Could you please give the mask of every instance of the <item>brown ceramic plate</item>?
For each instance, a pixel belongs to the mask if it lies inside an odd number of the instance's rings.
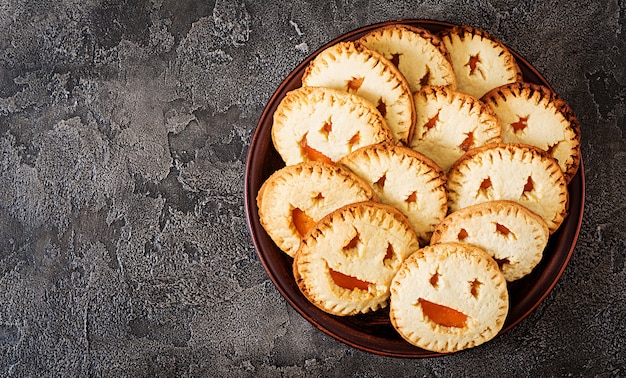
[[[347,317],[337,317],[323,312],[309,302],[299,291],[292,274],[292,258],[278,249],[259,223],[256,195],[264,181],[275,171],[285,165],[274,148],[271,139],[272,116],[279,103],[287,92],[301,86],[301,78],[308,63],[322,50],[340,41],[353,40],[378,27],[399,23],[422,27],[434,32],[454,26],[448,23],[429,20],[403,20],[375,24],[358,29],[336,38],[312,54],[293,70],[280,85],[268,103],[260,118],[249,148],[245,177],[245,204],[249,229],[258,254],[269,276],[286,300],[306,319],[322,331],[347,344],[365,351],[388,356],[415,358],[431,357],[442,355],[415,347],[403,340],[392,326],[388,317],[388,310],[380,310],[370,314]],[[569,185],[570,200],[568,216],[558,231],[552,235],[542,260],[530,275],[509,284],[510,300],[510,310],[504,326],[500,333],[506,332],[525,318],[546,298],[562,274],[573,252],[582,220],[584,197],[584,176],[582,161],[578,172]],[[523,72],[525,81],[550,86],[541,74],[521,56],[513,52]]]

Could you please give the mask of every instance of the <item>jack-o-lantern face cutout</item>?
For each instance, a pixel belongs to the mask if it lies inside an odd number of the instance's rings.
[[[345,156],[339,161],[339,165],[345,167],[370,184],[381,202],[395,207],[407,216],[422,245],[426,245],[435,227],[445,216],[447,212],[447,197],[445,172],[430,159],[416,151],[406,147],[389,144],[378,144],[364,147]]]
[[[406,79],[412,92],[417,92],[424,86],[429,85],[448,86],[456,89],[456,77],[446,49],[442,47],[439,38],[426,29],[405,25],[394,25],[373,30],[356,41],[368,48],[379,52],[385,56],[393,65],[397,67]]]
[[[488,201],[505,200],[516,202],[524,206],[543,218],[547,224],[551,234],[555,232],[564,220],[567,213],[568,194],[566,179],[557,162],[540,149],[529,145],[500,143],[479,147],[471,150],[461,157],[448,171],[449,209],[453,212],[463,208]]]
[[[534,145],[545,151],[556,160],[564,173],[568,182],[573,178],[579,168],[580,162],[580,126],[573,112],[567,103],[549,88],[541,85],[521,82],[517,82],[495,88],[487,93],[481,100],[487,105],[493,109],[500,121],[502,129],[502,141],[506,143],[522,143]]]
[[[407,258],[391,283],[390,316],[393,325],[404,339],[421,348],[441,353],[452,352],[478,345],[492,338],[501,330],[508,312],[508,294],[506,282],[495,261],[480,248],[465,244],[451,243],[443,243],[424,248]]]
[[[326,312],[337,315],[352,315],[376,310],[387,305],[390,283],[403,261],[419,248],[418,240],[405,216],[398,210],[390,206],[371,202],[361,202],[340,208],[322,219],[305,236],[294,258],[293,269],[296,281],[303,294],[316,306]]]
[[[405,143],[410,139],[415,121],[415,111],[413,107],[412,94],[407,80],[397,68],[379,52],[367,48],[361,44],[350,41],[344,41],[329,47],[317,55],[308,65],[302,77],[302,87],[325,87],[339,90],[362,97],[374,105],[383,117],[392,134],[394,142],[400,142]]]
[[[549,237],[548,227],[543,219],[516,202],[508,201],[490,201],[461,209],[448,215],[436,228],[431,239],[431,244],[446,242],[457,242],[471,244],[483,249],[497,262],[507,281],[513,281],[523,277],[531,272],[541,259]]]
[[[260,222],[268,234],[280,249],[291,256],[295,254],[302,238],[314,224],[324,216],[336,209],[350,203],[375,199],[375,195],[372,189],[356,175],[335,165],[317,162],[306,162],[298,164],[287,166],[277,171],[266,180],[258,193],[257,200]]]

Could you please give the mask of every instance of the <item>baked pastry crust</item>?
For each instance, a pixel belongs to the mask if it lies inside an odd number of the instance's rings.
[[[390,144],[379,144],[365,147],[347,155],[339,161],[339,164],[359,176],[373,188],[380,202],[396,207],[407,216],[422,245],[427,244],[435,227],[445,216],[447,211],[446,173],[427,157],[409,148]]]
[[[510,200],[521,204],[540,216],[547,222],[551,234],[557,230],[567,214],[568,206],[568,195],[566,179],[556,161],[544,151],[536,147],[522,144],[507,144],[501,143],[475,148],[464,155],[448,170],[449,208],[451,212],[479,203],[495,200]]]
[[[468,244],[442,243],[422,248],[405,260],[391,284],[390,308],[391,323],[402,337],[410,343],[424,349],[441,353],[450,353],[480,345],[496,336],[503,326],[507,315],[509,306],[506,282],[495,261],[480,248]]]
[[[522,80],[522,73],[513,55],[507,47],[495,37],[482,30],[467,26],[456,26],[452,28],[442,30],[439,35],[451,58],[452,64],[456,77],[458,90],[480,98],[488,91],[504,84]]]
[[[380,112],[369,102],[359,96],[325,87],[302,87],[289,92],[279,104],[273,116],[273,123],[271,131],[273,144],[285,163],[290,165],[309,160],[320,154],[334,163],[348,153],[364,146],[393,140],[392,134]],[[309,149],[314,149],[315,156],[308,153]]]
[[[263,184],[257,195],[260,223],[271,238],[282,251],[293,257],[299,247],[302,236],[306,233],[294,218],[306,218],[309,225],[318,221],[326,215],[340,207],[351,203],[376,199],[376,195],[368,185],[356,175],[338,166],[319,162],[304,162],[295,165],[287,166],[273,173]]]
[[[381,54],[358,43],[349,41],[338,43],[324,50],[309,63],[302,77],[302,86],[310,86],[329,87],[358,95],[369,101],[378,109],[385,119],[394,137],[394,142],[405,143],[411,138],[415,117],[411,92],[407,81],[397,68]]]
[[[391,281],[403,261],[420,247],[417,239],[404,215],[393,207],[373,202],[362,202],[345,206],[331,213],[318,222],[303,239],[294,259],[293,268],[294,276],[301,291],[314,305],[326,312],[336,315],[343,316],[369,312],[387,306]]]
[[[356,41],[382,54],[394,64],[406,78],[412,92],[416,93],[425,85],[445,86],[456,90],[456,79],[448,52],[438,36],[423,28],[398,24],[373,30]]]
[[[536,146],[546,151],[557,160],[569,183],[579,168],[581,156],[580,147],[580,127],[574,113],[567,103],[554,92],[545,86],[531,83],[518,82],[501,86],[493,89],[483,96],[482,101],[491,107],[500,120],[502,131],[502,142],[507,143],[522,143]]]
[[[507,281],[514,281],[528,275],[540,261],[549,238],[549,230],[547,225],[541,217],[516,202],[501,200],[486,202],[464,208],[450,214],[436,227],[431,239],[431,244],[450,242],[466,243],[482,248],[497,262]]]
[[[487,144],[501,142],[501,130],[499,120],[491,108],[471,95],[441,87],[433,86],[425,86],[418,93],[414,94],[414,102],[417,116],[414,134],[409,146],[434,160],[440,167],[446,171],[466,152],[470,149]]]

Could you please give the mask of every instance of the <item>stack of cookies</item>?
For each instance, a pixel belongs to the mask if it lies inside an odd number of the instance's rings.
[[[424,349],[446,353],[473,347],[492,339],[503,327],[509,308],[507,283],[526,277],[540,263],[550,235],[560,227],[568,212],[568,185],[580,165],[580,130],[575,117],[568,105],[547,87],[525,82],[513,54],[497,39],[483,31],[465,26],[454,27],[435,34],[420,28],[400,24],[375,30],[354,41],[340,42],[323,51],[311,61],[302,78],[302,87],[288,93],[275,111],[271,140],[286,166],[270,175],[257,195],[260,223],[281,250],[293,258],[293,275],[303,295],[317,307],[336,316],[349,316],[389,307],[390,322],[405,341]]]

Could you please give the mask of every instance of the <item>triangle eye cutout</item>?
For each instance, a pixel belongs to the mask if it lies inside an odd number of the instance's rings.
[[[433,117],[429,118],[429,120],[425,123],[423,127],[427,131],[435,127],[437,124],[439,120],[439,116],[440,112],[439,110]]]
[[[385,112],[387,112],[386,108],[387,108],[386,104],[381,97],[378,102],[377,106],[376,107],[383,117],[385,117],[387,113]]]
[[[342,250],[345,252],[356,248],[359,243],[361,242],[360,237],[358,230],[354,229],[354,230],[356,234],[347,244],[342,247]]]
[[[458,232],[457,238],[460,242],[469,236],[467,230],[463,228]]]
[[[332,122],[329,118],[329,120],[325,122],[321,129],[319,130],[320,134],[324,135],[324,136],[328,141],[329,135],[332,132],[333,126]]]
[[[385,183],[386,179],[386,173],[385,173],[373,184],[377,186],[377,187],[381,189],[384,188]]]
[[[466,152],[474,145],[474,136],[472,131],[466,133],[466,137],[463,141],[459,146],[460,149]]]
[[[425,86],[429,84],[431,77],[431,71],[429,66],[426,66],[426,71],[425,73],[420,80],[420,84],[421,86]]]
[[[470,281],[470,292],[473,298],[477,299],[478,298],[480,287],[484,284],[477,279],[472,280],[474,281]]]
[[[506,238],[513,239],[517,239],[515,234],[507,227],[499,223],[495,223],[495,230],[497,234],[501,235]]]
[[[492,189],[492,183],[490,177],[484,178],[480,185],[477,192],[476,197],[478,197],[482,196],[486,198],[490,198],[490,196]]]
[[[359,90],[363,83],[365,79],[364,77],[354,77],[350,80],[348,80],[346,86],[347,92],[351,93],[355,93]]]
[[[524,186],[521,194],[521,198],[526,199],[527,199],[533,196],[535,185],[534,181],[533,181],[531,176],[528,176],[527,180]]]
[[[350,139],[348,142],[348,147],[349,151],[352,151],[355,145],[358,145],[360,142],[360,133],[357,131]]]
[[[394,63],[394,66],[398,67],[400,59],[400,56],[403,54],[397,53],[393,53],[391,54],[391,58],[390,60],[393,65]]]
[[[414,191],[405,199],[405,202],[410,203],[416,203],[417,201],[417,193],[418,192]]]
[[[394,257],[395,253],[393,247],[391,243],[388,243],[385,256],[383,260],[383,263],[385,263],[392,260]]]

